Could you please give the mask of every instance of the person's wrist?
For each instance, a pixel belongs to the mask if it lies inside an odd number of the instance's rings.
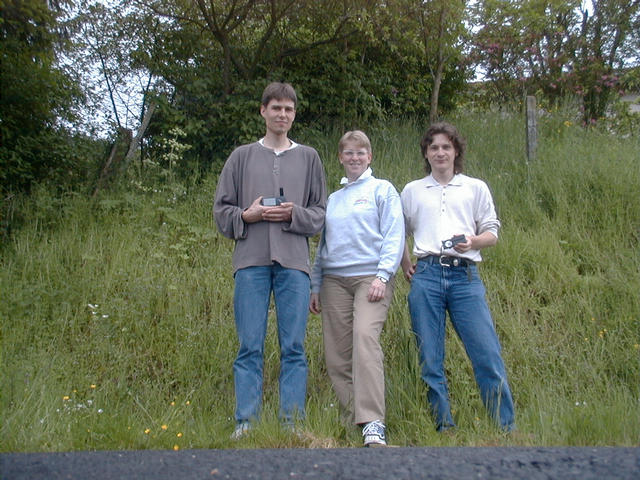
[[[377,275],[376,278],[380,280],[383,284],[387,284],[388,280],[385,278],[379,275]]]

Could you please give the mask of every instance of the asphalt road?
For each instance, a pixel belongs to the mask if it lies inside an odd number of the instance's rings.
[[[41,480],[73,479],[84,480],[147,479],[151,480],[232,479],[352,479],[364,480],[389,479],[582,479],[640,479],[640,448],[604,447],[600,448],[472,447],[395,448],[216,450],[153,451],[113,451],[50,453],[0,453],[0,480]]]

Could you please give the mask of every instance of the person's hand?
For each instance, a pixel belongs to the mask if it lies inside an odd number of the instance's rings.
[[[379,301],[384,297],[386,290],[386,283],[382,282],[377,276],[371,284],[368,291],[368,297],[367,297],[370,302],[375,302]]]
[[[266,221],[275,222],[291,222],[292,218],[293,206],[294,206],[293,202],[282,202],[279,206],[269,207],[264,207],[262,215],[262,219]]]
[[[321,306],[320,302],[319,295],[318,293],[312,293],[311,292],[309,309],[311,313],[318,314],[321,312]]]
[[[459,253],[464,253],[472,249],[472,241],[473,237],[471,236],[465,236],[465,242],[458,243],[458,244],[454,246],[454,250]]]
[[[466,241],[455,246],[454,248],[456,252],[460,253],[464,253],[470,250],[478,250],[496,245],[498,240],[497,236],[489,231],[485,231],[479,235],[465,235]]]
[[[245,223],[254,223],[262,221],[265,208],[261,203],[263,197],[261,195],[251,204],[252,205],[242,212],[242,218]]]
[[[281,205],[272,207],[266,207],[260,203],[264,197],[260,196],[242,213],[242,218],[245,223],[255,223],[260,221],[279,222],[291,222],[292,218],[293,202],[283,202]]]
[[[410,264],[403,264],[402,267],[404,273],[405,279],[409,282],[411,282],[413,274],[415,273],[416,269],[416,264],[412,263],[408,263]]]

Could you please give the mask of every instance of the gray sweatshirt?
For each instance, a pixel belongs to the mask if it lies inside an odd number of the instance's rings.
[[[223,235],[236,241],[233,257],[233,271],[251,266],[263,266],[278,262],[284,267],[300,270],[310,274],[310,265],[308,239],[323,229],[326,204],[326,188],[324,170],[318,154],[314,148],[296,144],[290,149],[276,155],[272,150],[256,142],[236,148],[228,158],[219,177],[214,202],[214,217],[219,230]],[[242,212],[252,204],[258,196],[275,197],[280,195],[281,188],[287,201],[294,203],[291,222],[260,222],[247,224],[241,219]]]

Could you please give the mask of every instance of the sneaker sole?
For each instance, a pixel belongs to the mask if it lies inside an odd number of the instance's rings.
[[[373,438],[371,439],[365,439],[364,444],[365,447],[383,447],[387,446],[387,444],[385,440],[378,438]]]

